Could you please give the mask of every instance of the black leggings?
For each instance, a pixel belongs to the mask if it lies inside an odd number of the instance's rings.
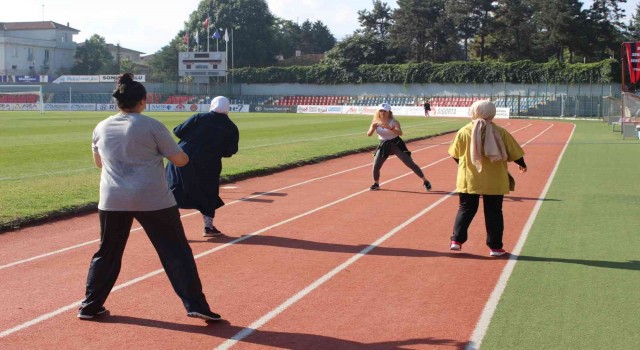
[[[424,177],[424,173],[420,168],[413,160],[410,155],[404,152],[394,143],[390,143],[388,147],[390,151],[394,153],[398,158],[420,178]],[[378,182],[380,177],[380,170],[385,161],[388,159],[389,154],[383,156],[379,148],[377,152],[376,151],[373,167],[373,178],[374,182]]]
[[[486,244],[491,249],[500,249],[504,246],[502,240],[504,228],[503,215],[502,211],[503,195],[482,195],[484,211],[486,232]],[[455,220],[451,240],[456,242],[465,243],[468,237],[468,229],[478,209],[480,195],[476,194],[459,193],[459,208]]]

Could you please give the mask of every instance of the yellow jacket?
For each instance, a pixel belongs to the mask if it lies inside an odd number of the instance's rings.
[[[524,156],[524,151],[510,133],[504,129],[494,124],[494,128],[501,136],[505,146],[507,154],[507,161],[492,162],[487,158],[483,157],[482,173],[479,173],[471,161],[471,137],[473,124],[469,123],[463,127],[458,131],[454,140],[450,146],[448,152],[454,158],[459,159],[457,176],[456,191],[462,193],[474,194],[503,195],[509,193],[509,184],[507,168],[507,162],[516,160]]]

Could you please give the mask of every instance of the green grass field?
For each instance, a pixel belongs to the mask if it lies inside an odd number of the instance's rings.
[[[99,170],[93,163],[90,146],[93,127],[110,114],[103,112],[48,112],[43,115],[29,112],[10,112],[2,111],[0,117],[0,232],[26,222],[94,207],[98,199]],[[360,115],[328,115],[237,113],[231,116],[240,129],[240,151],[234,157],[224,160],[222,177],[227,180],[234,179],[321,160],[330,157],[371,148],[377,144],[377,138],[365,136],[372,117]],[[405,139],[419,138],[454,130],[463,124],[463,120],[413,117],[399,117],[405,132]],[[164,123],[170,130],[190,116],[190,113],[148,113]]]
[[[607,125],[596,121],[572,121],[577,128],[533,226],[482,343],[482,349],[635,349],[640,345],[640,318],[636,315],[640,291],[638,287],[640,268],[640,216],[633,211],[640,207],[640,182],[634,179],[640,172],[640,141],[624,140]],[[0,112],[0,224],[7,226],[20,220],[41,218],[54,213],[95,205],[97,198],[99,171],[92,164],[90,146],[92,129],[107,113],[55,113],[39,114]],[[232,118],[241,130],[240,154],[225,161],[223,175],[229,179],[320,160],[331,156],[373,148],[377,139],[364,136],[370,120],[370,116],[332,116],[281,114],[233,114]],[[400,117],[407,140],[458,129],[467,120],[409,117]],[[158,113],[153,115],[171,128],[188,117],[187,113]]]

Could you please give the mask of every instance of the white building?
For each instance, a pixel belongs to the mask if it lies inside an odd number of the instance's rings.
[[[57,74],[61,69],[68,70],[75,64],[74,58],[76,46],[72,36],[79,33],[79,30],[51,21],[44,21],[40,22],[0,22],[0,75],[34,75]]]

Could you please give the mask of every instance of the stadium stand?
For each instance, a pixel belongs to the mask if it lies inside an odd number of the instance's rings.
[[[196,102],[198,101],[198,97],[197,96],[189,95],[171,95],[162,103],[169,104],[184,104],[189,103]]]
[[[0,103],[34,103],[38,102],[38,95],[25,94],[23,95],[0,95]]]

